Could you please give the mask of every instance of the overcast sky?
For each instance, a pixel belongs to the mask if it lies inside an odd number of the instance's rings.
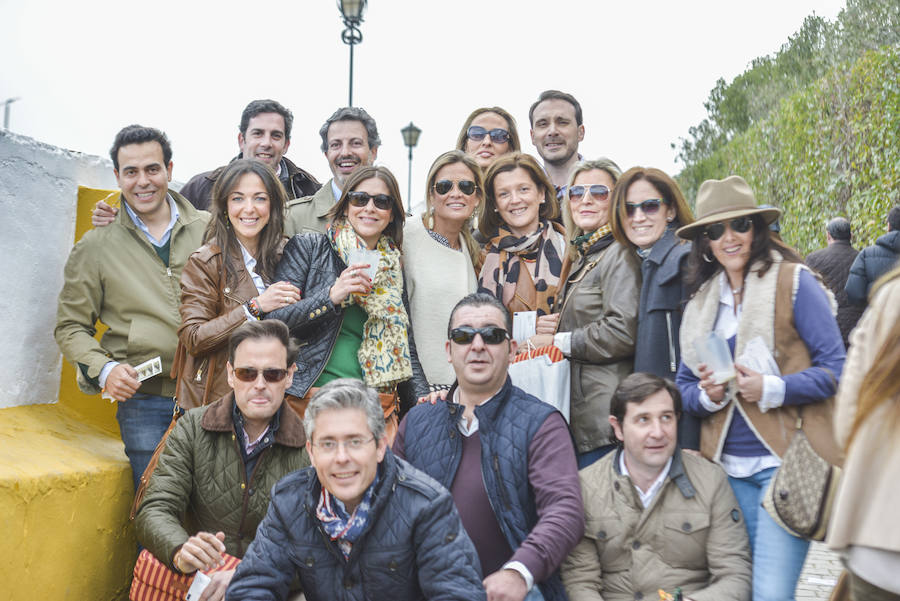
[[[583,106],[586,132],[580,151],[589,159],[607,155],[624,168],[639,164],[678,173],[671,146],[706,115],[702,104],[719,76],[731,81],[755,57],[775,52],[812,12],[833,21],[845,2],[839,0],[669,1],[540,0],[371,0],[361,28],[365,40],[355,50],[354,105],[364,107],[377,121],[382,142],[378,162],[393,169],[405,196],[408,162],[400,131],[411,120],[423,130],[413,160],[413,200],[421,198],[426,171],[437,154],[452,148],[464,119],[474,107],[500,105],[515,115],[525,151],[535,153],[529,137],[528,108],[541,91],[552,87],[575,94]],[[318,129],[327,117],[348,100],[348,47],[339,39],[343,26],[334,0],[232,1],[0,0],[0,98],[21,97],[11,108],[10,130],[65,148],[105,156],[117,130],[133,122],[166,130],[173,144],[174,178],[183,182],[196,173],[223,164],[237,153],[237,127],[242,109],[251,99],[272,97],[292,109],[295,119],[288,157],[324,181],[331,175],[319,147]]]

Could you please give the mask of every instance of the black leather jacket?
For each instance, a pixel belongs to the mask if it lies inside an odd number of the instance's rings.
[[[278,319],[288,324],[292,336],[299,339],[301,344],[296,360],[297,369],[287,393],[300,397],[304,396],[322,373],[331,355],[343,321],[342,307],[333,305],[329,297],[330,289],[340,274],[347,266],[333,249],[325,235],[317,233],[306,233],[292,238],[285,247],[284,252],[276,270],[275,281],[288,281],[300,288],[303,297],[300,301],[267,314],[265,318]],[[428,395],[428,384],[418,359],[411,322],[408,333],[413,379],[400,384],[401,416],[416,403],[417,397]],[[404,284],[403,302],[408,314],[410,309]]]

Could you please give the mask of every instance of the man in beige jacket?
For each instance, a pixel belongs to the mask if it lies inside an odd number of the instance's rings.
[[[711,462],[676,448],[677,420],[681,412],[681,396],[675,384],[648,373],[635,373],[624,379],[613,395],[609,420],[620,448],[579,473],[585,510],[585,535],[562,566],[563,581],[570,600],[656,600],[659,588],[671,594],[681,587],[684,598],[696,601],[741,601],[751,599],[751,568],[748,538],[740,509],[723,470]]]

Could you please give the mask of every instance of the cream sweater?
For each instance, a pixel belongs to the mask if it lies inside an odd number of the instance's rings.
[[[418,216],[413,216],[406,222],[403,240],[403,265],[410,306],[410,315],[418,356],[429,384],[452,384],[455,380],[455,374],[446,356],[445,345],[449,318],[454,305],[469,293],[475,292],[477,284],[472,261],[461,239],[462,252],[444,246],[431,237]]]

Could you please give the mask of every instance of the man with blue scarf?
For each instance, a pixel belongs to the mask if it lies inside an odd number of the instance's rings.
[[[307,601],[381,599],[406,600],[433,599],[484,600],[478,556],[462,525],[449,492],[431,478],[393,455],[387,447],[384,418],[377,392],[355,379],[337,379],[323,386],[312,398],[304,416],[308,450],[313,466],[287,476],[273,488],[269,510],[230,585],[225,599],[256,600],[286,600],[292,579],[298,577]]]

